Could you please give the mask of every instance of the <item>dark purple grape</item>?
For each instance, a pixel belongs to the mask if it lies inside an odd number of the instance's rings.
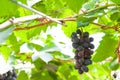
[[[89,42],[93,42],[94,40],[94,38],[90,37],[89,40]]]
[[[83,37],[89,37],[89,33],[88,32],[84,32],[83,35]]]
[[[88,56],[84,56],[85,59],[91,59],[91,55],[86,55]]]
[[[84,72],[80,69],[78,69],[79,74],[82,74]]]
[[[76,55],[74,58],[74,59],[78,60],[80,57]]]
[[[17,78],[17,75],[14,68],[12,71],[13,72],[12,76],[16,78]]]
[[[86,52],[91,55],[92,53],[93,55],[94,51],[90,49],[86,49]]]
[[[84,43],[83,46],[84,48],[88,48],[89,46],[89,44],[88,43]]]
[[[79,69],[80,66],[79,65],[75,65],[74,67],[75,69]]]
[[[93,44],[89,44],[89,48],[94,49],[94,45]]]
[[[79,51],[83,51],[85,49],[81,46],[78,46],[77,49]]]
[[[85,65],[93,64],[91,63],[93,62],[89,59],[85,59],[84,62]]]
[[[75,43],[72,43],[73,48],[75,48],[79,47],[79,45]]]
[[[80,66],[82,66],[84,62],[84,58],[80,58],[76,61],[78,61]]]
[[[79,43],[80,45],[84,43],[84,39],[82,38],[80,38]]]
[[[81,68],[82,71],[87,72],[88,72],[88,68],[84,65],[82,65]]]
[[[79,43],[79,39],[76,37],[77,38],[73,38],[72,41],[74,43]]]
[[[71,36],[72,38],[76,38],[77,36],[77,35],[74,31]]]
[[[89,38],[87,37],[85,37],[84,40],[84,42],[89,42]]]
[[[80,57],[84,57],[84,51],[79,51],[78,56]]]
[[[79,28],[78,30],[77,28],[76,33],[81,35],[82,33],[82,32]]]
[[[7,76],[9,76],[13,73],[10,71],[9,71],[7,72]]]

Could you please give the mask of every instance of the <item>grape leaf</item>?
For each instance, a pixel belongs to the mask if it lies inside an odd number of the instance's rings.
[[[65,0],[67,5],[70,6],[68,7],[72,9],[70,10],[72,10],[76,13],[78,13],[83,4],[89,0]]]
[[[75,22],[71,23],[72,22],[66,22],[67,27],[62,27],[62,29],[67,36],[70,37],[71,37],[71,33],[75,31],[77,27],[75,26],[77,26]]]
[[[25,71],[21,71],[18,76],[16,80],[29,80],[28,77],[27,73]]]
[[[100,44],[96,51],[96,53],[93,58],[93,61],[98,62],[104,60],[109,57],[112,56],[112,57],[115,56],[115,53],[114,53],[118,42],[116,38],[114,37],[112,36],[114,35],[106,34],[102,39],[100,42]]]
[[[27,4],[27,0],[18,0],[21,2],[25,4]]]
[[[8,60],[9,57],[11,52],[13,51],[8,47],[6,46],[1,46],[0,48],[0,52],[3,56],[5,59],[6,60]]]
[[[118,61],[116,57],[115,57],[109,65],[109,67],[113,70],[117,70],[119,67]]]
[[[0,6],[3,6],[1,7],[0,8],[0,17],[7,16],[13,16],[17,10],[18,6],[17,8],[17,5],[16,5],[9,0],[0,0]]]
[[[120,12],[115,12],[117,13],[113,13],[110,17],[110,19],[114,21],[118,21],[119,23],[120,19]]]
[[[26,41],[28,40],[27,35],[27,31],[25,30],[21,30],[23,31],[16,31],[14,32],[16,37],[19,37],[21,40]]]
[[[43,71],[38,71],[32,74],[32,75],[30,79],[31,80],[53,80],[53,79],[49,74],[47,70],[41,70]],[[39,63],[38,65],[40,65]]]
[[[113,2],[120,5],[120,0],[110,0]]]
[[[94,4],[98,1],[96,0],[90,0],[90,1],[84,4],[84,8],[88,10],[92,9],[96,6]]]
[[[96,19],[95,17],[91,17],[89,18],[81,16],[77,18],[77,27],[79,28],[80,27],[84,27],[89,25],[92,21]]]
[[[13,32],[8,38],[6,42],[8,44],[12,44],[13,45],[17,43],[17,39],[15,35],[14,34]]]
[[[43,1],[40,1],[38,2],[31,7],[35,8],[37,10],[42,12],[45,13],[47,12],[46,7]]]

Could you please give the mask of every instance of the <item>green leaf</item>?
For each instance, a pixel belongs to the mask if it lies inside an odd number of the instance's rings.
[[[32,51],[35,47],[36,50],[40,51],[43,47],[40,45],[33,43],[28,43],[28,46]]]
[[[5,59],[6,60],[8,60],[9,57],[11,52],[12,52],[10,48],[6,46],[1,46],[0,48],[0,52],[3,56]]]
[[[95,17],[91,17],[89,18],[81,16],[77,18],[77,27],[79,28],[80,27],[84,27],[89,25],[92,21],[96,19]]]
[[[42,13],[46,13],[47,9],[46,11],[46,7],[44,3],[46,3],[44,1],[40,1],[38,2],[32,6],[34,8],[39,11],[44,12]]]
[[[25,71],[21,71],[18,76],[16,80],[29,80],[28,77],[27,73]]]
[[[113,70],[117,70],[119,68],[118,59],[115,57],[109,65],[109,67]]]
[[[1,7],[0,8],[0,17],[7,16],[13,16],[17,10],[18,7],[13,3],[9,0],[0,0],[0,6],[3,6]]]
[[[46,64],[42,59],[38,58],[38,59],[33,62],[33,63],[35,66],[35,68],[39,70],[43,68]]]
[[[20,41],[18,42],[16,37],[13,32],[8,38],[6,41],[6,44],[12,46],[10,47],[12,50],[13,51],[16,53],[18,53],[20,50],[21,42]]]
[[[117,4],[120,4],[120,0],[110,0],[113,2]]]
[[[86,13],[86,17],[92,17],[90,18],[95,17],[97,18],[103,15],[104,16],[106,14],[104,9],[106,8],[101,8],[103,9],[99,9],[91,12],[87,14]]]
[[[41,30],[41,28],[37,27],[39,28],[34,28],[27,31],[27,38],[29,39],[35,36],[40,34]]]
[[[117,13],[113,13],[110,17],[110,19],[114,21],[118,21],[119,23],[120,19],[120,12],[115,12]]]
[[[4,30],[0,30],[0,43],[4,42],[12,32],[14,28],[14,26],[11,26],[11,27]]]
[[[13,32],[8,38],[7,43],[9,44],[13,44],[11,45],[17,44],[17,40],[15,35],[14,34]]]
[[[84,4],[84,8],[88,10],[93,9],[95,6],[95,2],[96,4],[97,0],[90,0],[90,1]]]
[[[70,6],[68,7],[72,9],[70,10],[72,10],[76,13],[78,13],[83,4],[89,0],[65,0],[67,5]]]
[[[31,78],[29,79],[32,80],[53,80],[53,79],[49,74],[47,70],[43,70],[41,71],[37,71],[36,73],[32,74]]]
[[[57,72],[58,72],[62,75],[63,79],[66,78],[67,80],[70,74],[70,67],[67,65],[70,65],[66,63],[66,64],[61,65],[58,70]]]
[[[66,22],[67,27],[62,27],[62,29],[67,36],[70,37],[71,37],[72,32],[74,32],[75,31],[77,27],[76,22],[71,22],[73,23],[69,22]]]
[[[108,34],[107,34],[102,38],[102,41],[101,39],[100,44],[96,51],[96,53],[93,58],[93,61],[98,62],[104,60],[109,57],[112,56],[112,57],[115,56],[115,53],[114,53],[118,42],[115,36],[114,38],[114,35]]]
[[[27,35],[27,31],[25,30],[21,30],[23,31],[16,31],[14,32],[16,37],[17,37],[24,41],[28,41]]]
[[[18,0],[21,2],[25,4],[27,4],[27,0]]]

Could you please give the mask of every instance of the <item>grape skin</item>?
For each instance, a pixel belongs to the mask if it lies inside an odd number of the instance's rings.
[[[16,80],[17,76],[14,70],[11,70],[6,73],[2,74],[0,74],[0,80]]]

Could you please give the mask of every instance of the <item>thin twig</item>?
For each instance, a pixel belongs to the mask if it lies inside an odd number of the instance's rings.
[[[18,1],[18,2],[14,0],[10,0],[13,2],[22,7],[27,9],[28,10],[33,12],[39,15],[49,19],[52,20],[52,21],[62,25],[66,25],[61,22],[57,20],[52,18],[53,17],[48,16],[45,14],[34,9],[26,5],[21,3],[21,2]]]
[[[50,21],[44,22],[46,23],[42,23],[35,25],[31,26],[22,28],[17,28],[13,29],[16,31],[17,30],[28,30],[32,28],[38,27],[48,24],[52,23],[52,21],[48,20]],[[93,24],[99,26],[103,29],[112,29],[117,30],[112,26],[110,26],[106,25],[93,22],[90,24]],[[76,18],[72,17],[74,18],[67,18],[59,19],[57,20],[63,22],[70,21],[76,21]]]
[[[1,24],[0,25],[0,30],[2,30],[10,26],[10,25],[19,23],[24,22],[29,20],[33,20],[37,19],[42,18],[42,16],[36,15],[29,15],[31,16],[26,16],[18,18],[13,18],[15,17],[11,18],[5,22]]]
[[[91,12],[102,9],[112,6],[118,6],[115,4],[109,4],[102,6],[94,8],[94,9],[87,11],[84,13],[73,16],[75,17],[82,16]]]
[[[1,24],[0,25],[0,30],[2,30],[10,26],[10,25],[19,23],[31,20],[43,18],[42,16],[36,15],[29,15],[31,16],[27,16],[18,18],[12,18],[9,20],[8,20],[5,22]],[[75,21],[77,16],[80,16],[81,14],[81,16],[85,14],[87,14],[93,11],[104,8],[111,6],[117,6],[114,4],[110,4],[100,7],[98,7],[92,10],[90,10],[84,13],[76,15],[76,16],[69,17],[61,19],[55,19],[51,18],[54,20],[60,21],[60,22],[64,23],[64,21]],[[101,26],[103,25],[98,25],[98,24],[96,25]],[[29,28],[28,28],[26,29],[31,29]],[[40,24],[37,24],[39,25],[40,26]],[[41,24],[42,25],[43,25],[45,24]],[[32,26],[31,28],[33,28]],[[47,18],[47,17],[46,16],[46,18]],[[53,21],[52,20],[52,22],[53,22]],[[48,24],[48,23],[47,22],[47,24]],[[19,29],[20,31],[20,28]],[[21,29],[22,29],[22,28],[21,27]],[[17,29],[16,28],[16,30],[17,30]]]

